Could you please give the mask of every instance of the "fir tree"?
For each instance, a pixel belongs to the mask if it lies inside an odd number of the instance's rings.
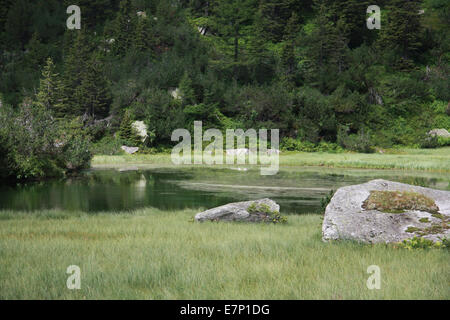
[[[114,40],[113,53],[120,56],[124,56],[129,49],[133,43],[133,38],[131,35],[135,34],[136,22],[136,14],[133,14],[132,6],[130,0],[121,0],[119,7],[119,12],[114,22]]]
[[[284,30],[286,25],[286,21],[288,21],[293,11],[293,0],[261,0],[260,2],[259,9],[262,15],[262,24],[264,32],[263,36],[266,41],[279,42],[283,39],[284,35]]]
[[[27,53],[25,57],[25,62],[29,68],[35,68],[41,66],[46,62],[47,52],[47,48],[41,41],[37,33],[35,32],[26,47],[27,49]]]
[[[136,24],[136,29],[135,34],[133,38],[133,47],[138,51],[145,51],[151,48],[155,41],[154,36],[152,32],[152,25],[150,20],[146,15],[138,17]]]
[[[399,51],[403,58],[408,59],[414,55],[421,46],[421,38],[423,29],[421,22],[419,13],[421,1],[419,0],[392,0],[387,7],[387,22],[382,26],[380,36],[378,40],[378,46],[385,49],[394,49]]]
[[[335,23],[330,19],[329,8],[326,6],[325,1],[318,1],[316,4],[317,16],[315,20],[315,28],[311,35],[306,39],[308,56],[316,66],[319,69],[324,67],[328,64],[338,65],[339,72],[343,70],[344,66],[345,53],[347,49],[347,40],[344,35],[344,25],[343,20],[339,20]]]
[[[81,84],[76,88],[74,96],[75,100],[78,104],[77,108],[78,114],[87,114],[94,118],[101,118],[107,116],[109,109],[112,100],[107,81],[103,74],[103,68],[102,64],[94,54],[87,64],[86,69],[81,75]]]
[[[52,110],[57,117],[64,117],[66,100],[63,94],[63,84],[58,73],[55,72],[55,66],[51,58],[48,58],[42,72],[42,78],[40,81],[40,85],[39,90],[36,97],[39,104],[48,110]]]
[[[120,138],[128,145],[137,146],[141,144],[141,139],[137,134],[135,130],[132,125],[133,121],[129,110],[126,110],[123,117],[120,125],[119,134]]]
[[[83,97],[76,93],[77,88],[81,85],[82,79],[86,76],[82,76],[87,72],[87,63],[91,56],[91,47],[86,33],[83,29],[78,31],[67,31],[76,33],[76,36],[71,36],[68,38],[74,38],[72,45],[68,48],[67,53],[64,57],[64,76],[63,74],[64,92],[65,98],[68,99],[68,108],[67,113],[73,115],[82,115],[84,111],[83,103],[79,99]]]
[[[296,70],[295,46],[299,30],[298,21],[298,16],[294,11],[291,16],[285,29],[284,40],[281,57],[281,63],[283,70],[284,75],[288,81],[292,81]]]
[[[255,0],[217,0],[217,1],[214,13],[214,17],[217,30],[221,34],[229,41],[231,40],[233,44],[233,52],[234,61],[237,62],[239,58],[239,41],[241,37],[241,32],[244,27],[250,25],[255,14]]]
[[[184,106],[185,105],[191,105],[196,103],[195,91],[194,90],[193,86],[192,81],[187,72],[185,72],[179,84],[179,88],[181,92]]]

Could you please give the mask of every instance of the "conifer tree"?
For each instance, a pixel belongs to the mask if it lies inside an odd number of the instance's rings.
[[[25,60],[28,67],[34,68],[38,67],[44,64],[46,61],[47,52],[46,47],[44,44],[42,44],[41,40],[36,32],[35,32],[26,47],[27,47],[27,51],[28,51],[25,57]]]
[[[283,69],[284,75],[288,81],[292,81],[294,76],[296,67],[295,50],[296,41],[299,30],[298,22],[298,18],[297,13],[293,12],[286,26],[285,30],[283,48],[282,46],[281,62]]]
[[[347,40],[344,35],[344,23],[341,19],[334,23],[330,18],[329,9],[326,5],[326,1],[316,1],[316,7],[317,15],[315,21],[315,28],[311,35],[306,39],[308,56],[316,66],[316,68],[322,68],[328,64],[336,64],[341,72],[344,65],[345,54],[347,47]]]
[[[103,74],[103,67],[101,61],[94,55],[89,60],[83,73],[81,73],[81,84],[75,89],[74,98],[78,105],[76,106],[77,114],[86,114],[94,118],[99,118],[106,117],[109,111],[109,107],[111,103],[111,95],[107,81]]]
[[[126,110],[123,117],[120,125],[119,134],[121,139],[126,143],[133,146],[137,146],[141,144],[141,142],[142,142],[140,138],[137,134],[132,125],[133,121],[129,110]]]
[[[151,48],[155,44],[155,40],[152,28],[152,24],[150,19],[146,15],[138,17],[136,24],[135,34],[133,38],[133,47],[138,51],[145,51]]]
[[[87,68],[87,63],[91,56],[91,47],[86,32],[83,30],[69,31],[67,32],[74,32],[77,34],[72,38],[74,38],[73,42],[69,48],[67,53],[64,58],[64,73],[63,77],[64,89],[64,95],[67,100],[68,98],[68,108],[67,113],[74,115],[82,115],[84,111],[84,108],[78,98],[82,98],[80,94],[75,94],[78,86],[80,86]]]
[[[423,29],[419,12],[421,1],[419,0],[392,0],[386,8],[387,12],[387,21],[381,29],[381,33],[378,42],[378,46],[385,49],[397,49],[404,59],[408,59],[412,57],[421,46],[421,38]]]
[[[194,90],[193,86],[192,81],[187,72],[185,72],[179,84],[179,88],[181,92],[184,106],[185,105],[191,105],[196,103],[195,91]]]
[[[58,73],[55,72],[55,66],[51,58],[48,58],[42,72],[42,78],[40,81],[40,85],[39,90],[36,97],[39,104],[45,108],[54,112],[57,117],[64,117],[65,110],[66,104],[66,100],[63,94],[63,84]]]
[[[216,27],[219,33],[223,35],[225,39],[232,42],[234,61],[237,62],[239,58],[239,41],[242,35],[241,32],[244,27],[250,25],[256,12],[255,0],[217,0],[214,12],[214,16]]]
[[[133,14],[132,5],[130,0],[121,0],[119,7],[119,12],[114,22],[114,40],[113,53],[120,56],[124,56],[129,49],[133,43],[133,39],[132,35],[135,33],[136,23],[136,14]]]
[[[262,23],[264,31],[263,36],[266,41],[279,42],[283,39],[284,35],[284,30],[287,22],[291,16],[293,8],[291,6],[292,0],[260,0],[259,10],[261,11]]]

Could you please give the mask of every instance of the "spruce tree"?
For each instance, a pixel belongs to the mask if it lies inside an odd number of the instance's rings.
[[[66,113],[77,116],[82,115],[85,110],[80,100],[81,96],[75,94],[78,86],[80,86],[83,78],[83,74],[85,74],[87,69],[87,63],[90,59],[92,50],[86,33],[83,28],[82,30],[68,31],[76,34],[66,38],[73,38],[73,43],[68,47],[67,52],[64,57],[64,72],[63,76],[64,90],[64,95],[67,100],[68,98],[68,109]]]
[[[113,53],[120,56],[124,56],[129,49],[133,43],[133,39],[132,35],[135,33],[136,23],[136,15],[132,9],[132,5],[130,0],[121,0],[119,7],[119,12],[114,22],[114,30],[113,39],[114,37]]]
[[[421,19],[419,12],[422,1],[418,0],[392,0],[386,8],[387,14],[382,16],[382,20],[387,17],[387,21],[382,25],[381,32],[378,42],[378,47],[385,49],[393,49],[398,51],[404,59],[410,59],[417,51],[421,46],[421,38],[423,30],[421,23]]]
[[[81,81],[80,85],[76,87],[74,95],[75,100],[78,104],[77,108],[78,114],[86,114],[94,118],[102,118],[108,116],[109,108],[112,98],[106,78],[104,77],[103,66],[100,60],[94,54],[88,61],[85,71],[81,75]]]
[[[263,36],[266,41],[279,42],[283,39],[284,35],[284,30],[287,22],[291,16],[293,9],[292,0],[261,0],[260,2],[259,9],[262,14],[262,23],[264,31]]]
[[[311,34],[306,40],[305,43],[307,46],[307,55],[316,67],[316,69],[321,69],[327,65],[337,65],[339,71],[343,71],[346,51],[347,49],[347,39],[345,38],[344,31],[345,27],[342,19],[338,20],[336,23],[331,20],[329,12],[330,8],[326,7],[326,1],[316,1],[316,9],[317,13],[315,21],[314,19],[315,28]]]
[[[58,73],[55,72],[55,66],[51,58],[48,58],[42,72],[42,78],[40,81],[40,85],[39,90],[36,97],[37,97],[38,104],[49,110],[53,111],[56,117],[64,117],[66,102],[67,102],[63,94],[63,84]]]
[[[40,38],[36,32],[35,32],[26,47],[27,49],[27,53],[25,56],[25,64],[30,68],[34,69],[41,66],[46,62],[47,54],[47,49],[46,45],[42,43]]]
[[[285,28],[284,41],[282,49],[281,59],[281,63],[283,70],[283,76],[290,82],[292,82],[296,69],[295,46],[299,30],[298,19],[297,13],[293,12]]]
[[[179,88],[181,92],[184,106],[185,105],[191,105],[196,103],[195,91],[194,90],[193,86],[192,81],[187,72],[185,72],[179,84]]]
[[[240,53],[239,41],[242,36],[242,29],[252,23],[256,10],[255,0],[217,0],[214,12],[213,19],[218,33],[224,37],[227,41],[232,42],[234,62],[238,62]]]
[[[137,134],[132,125],[133,121],[129,110],[126,110],[123,117],[120,125],[119,134],[120,137],[126,145],[137,146],[141,144],[141,142],[142,142],[140,138]]]

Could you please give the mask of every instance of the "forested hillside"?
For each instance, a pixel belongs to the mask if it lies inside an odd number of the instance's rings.
[[[130,127],[132,120],[142,120],[148,125],[149,138],[140,151],[149,152],[171,148],[171,132],[178,128],[191,128],[194,120],[202,120],[204,128],[280,129],[281,147],[286,150],[311,151],[339,151],[344,149],[365,152],[402,145],[417,147],[435,147],[449,143],[447,139],[431,139],[425,134],[435,128],[450,129],[450,66],[450,2],[446,0],[376,0],[381,10],[381,29],[368,30],[366,8],[375,2],[363,0],[124,0],[92,0],[62,1],[0,0],[0,13],[0,177],[39,178],[85,167],[93,153],[113,154],[120,152],[120,145],[141,145]],[[68,30],[66,7],[76,3],[81,9],[81,30]]]

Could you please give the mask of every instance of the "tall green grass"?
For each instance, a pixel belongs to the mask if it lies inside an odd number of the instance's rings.
[[[376,153],[372,154],[350,153],[323,153],[285,152],[280,155],[280,166],[318,166],[344,168],[394,169],[417,170],[421,170],[443,172],[450,172],[450,147],[436,149],[410,149],[388,150],[385,154]],[[140,155],[132,155],[106,156],[99,155],[95,156],[92,162],[94,167],[109,166],[117,166],[134,164],[149,165],[172,165],[170,154]]]
[[[0,212],[0,299],[450,299],[450,256],[447,250],[410,251],[383,245],[361,245],[349,242],[325,243],[321,241],[321,215],[290,216],[287,225],[219,223],[195,223],[190,221],[195,212],[191,210],[170,212],[153,209],[146,209],[128,213],[88,215],[80,212],[44,211],[37,213]],[[68,265],[78,265],[81,269],[81,290],[69,290],[66,286]],[[369,290],[366,286],[369,265],[378,265],[381,269],[381,290]]]

